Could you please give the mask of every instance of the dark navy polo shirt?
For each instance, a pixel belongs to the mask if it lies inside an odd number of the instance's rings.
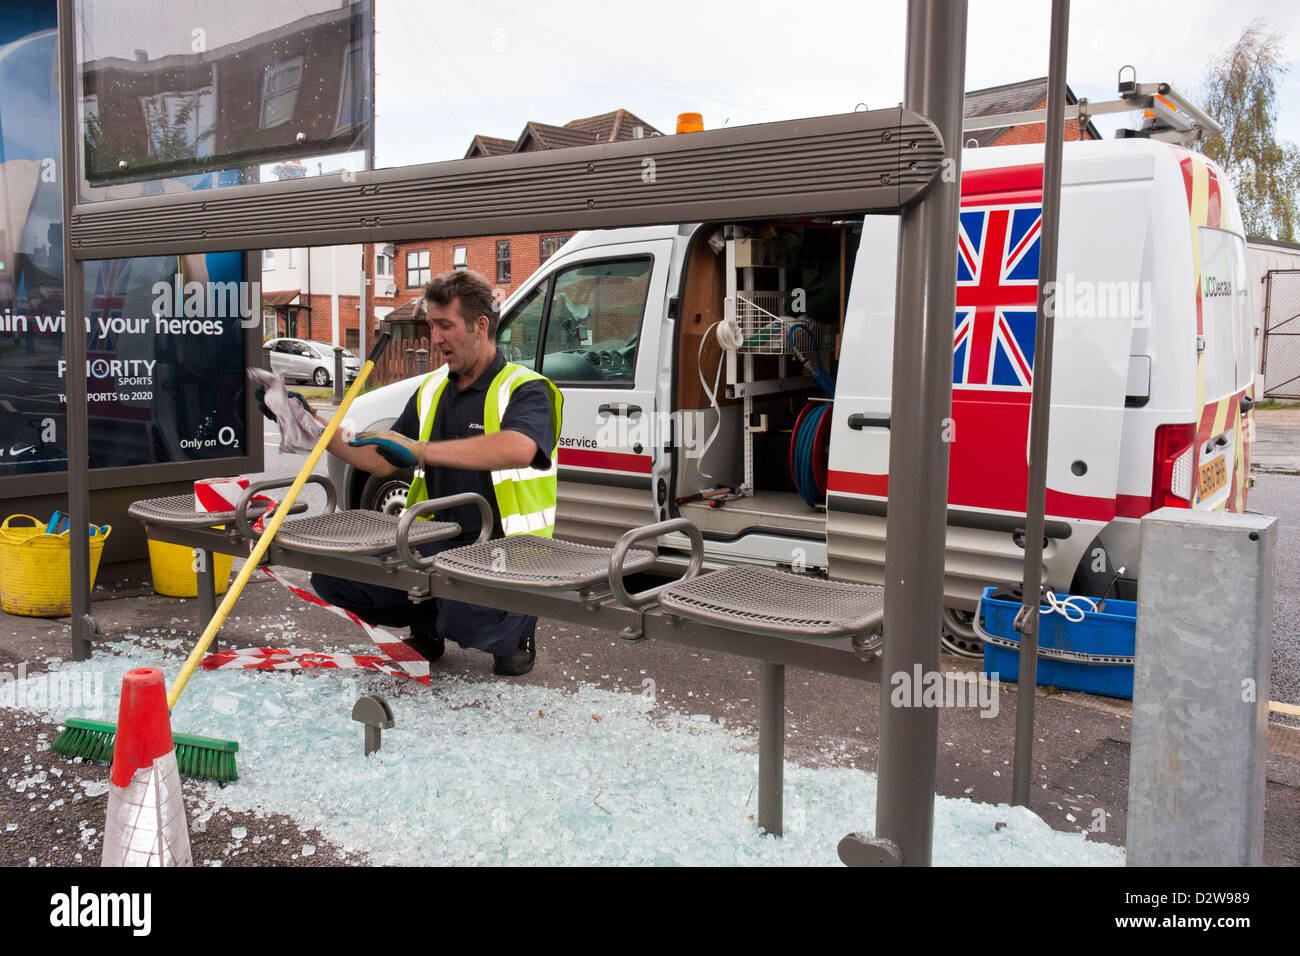
[[[441,394],[430,439],[437,441],[484,436],[484,413],[487,389],[507,362],[498,348],[494,360],[474,382],[460,389],[449,379]],[[504,430],[520,432],[535,442],[538,450],[530,465],[535,469],[544,470],[551,466],[550,452],[557,439],[552,426],[549,391],[542,381],[534,381],[518,386],[512,394],[500,426]],[[425,469],[429,498],[443,497],[464,492],[474,492],[483,496],[491,506],[494,522],[492,538],[503,536],[499,510],[489,470],[471,470],[439,466]],[[438,515],[439,520],[455,521],[461,525],[462,533],[454,541],[469,544],[478,534],[481,524],[477,508],[471,505],[454,508]],[[418,388],[392,427],[397,433],[419,439]]]

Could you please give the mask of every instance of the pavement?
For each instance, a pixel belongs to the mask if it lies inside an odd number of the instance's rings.
[[[754,661],[657,642],[628,643],[609,632],[544,619],[538,623],[538,662],[532,673],[516,681],[572,693],[583,685],[627,693],[653,683],[657,706],[675,714],[706,715],[731,727],[757,728],[758,668]],[[1130,708],[1126,701],[1040,687],[1037,695],[1031,809],[1054,828],[1116,845],[1124,844],[1128,787]],[[98,862],[105,796],[95,783],[104,772],[48,753],[57,726],[15,711],[0,711],[0,822],[0,865],[94,865]],[[331,843],[270,805],[251,813],[227,810],[213,784],[186,781],[185,795],[196,862],[212,865],[364,865],[365,853]],[[875,771],[878,751],[879,690],[873,685],[791,669],[786,680],[787,763]],[[1016,708],[1014,685],[1003,683],[996,715],[988,718],[972,707],[941,710],[935,788],[938,794],[994,805],[1010,803]],[[149,584],[146,563],[113,566],[97,584],[92,611],[106,642],[130,639],[138,646],[171,655],[170,669],[199,636],[196,601],[158,597]],[[292,646],[338,651],[365,639],[353,626],[300,604],[269,579],[253,578],[221,633],[225,647],[284,646],[285,637],[270,630],[296,618]],[[1265,863],[1280,866],[1300,866],[1300,729],[1270,727],[1265,826]],[[68,622],[0,615],[0,668],[13,674],[21,664],[29,676],[69,653]],[[434,668],[435,680],[495,681],[488,655],[451,645]],[[980,669],[978,662],[943,655],[943,670],[967,676]],[[336,672],[318,671],[309,675],[267,674],[266,680],[337,680]],[[429,693],[417,685],[394,678],[391,695]],[[285,571],[292,583],[307,584],[304,572]],[[865,817],[860,828],[870,830],[874,821]]]
[[[725,721],[727,726],[757,728],[758,668],[754,661],[658,642],[628,643],[610,632],[544,619],[539,622],[537,666],[518,682],[573,693],[581,684],[625,693],[652,684],[658,708]],[[1039,687],[1035,708],[1035,743],[1030,808],[1053,828],[1120,846],[1125,842],[1131,712],[1128,701]],[[97,782],[105,773],[47,752],[58,726],[19,711],[0,710],[0,865],[97,865],[106,797]],[[210,865],[365,865],[366,853],[331,843],[272,805],[239,813],[225,808],[214,785],[187,780],[184,790],[195,860]],[[805,766],[877,770],[879,689],[850,680],[790,669],[786,692],[787,763]],[[941,709],[935,791],[989,805],[1010,803],[1016,714],[1015,685],[1003,683],[995,717],[973,708]],[[124,640],[170,655],[183,654],[199,636],[196,601],[161,597],[153,592],[146,561],[101,568],[91,609],[106,643]],[[289,617],[299,621],[291,646],[338,651],[365,639],[353,626],[301,604],[270,580],[254,576],[221,633],[224,647],[284,646],[268,632]],[[1300,728],[1270,723],[1265,816],[1265,864],[1300,866]],[[1254,466],[1267,474],[1268,494],[1283,495],[1272,506],[1286,510],[1300,479],[1272,476],[1300,473],[1300,412],[1299,408],[1258,412]],[[37,674],[69,654],[69,622],[0,615],[0,672]],[[452,645],[434,668],[435,679],[495,682],[489,656]],[[979,662],[943,655],[943,670],[967,676],[979,670]],[[334,671],[306,675],[268,674],[266,680],[335,680]],[[422,687],[395,679],[393,695],[427,693]],[[290,582],[306,586],[305,573],[285,571]],[[870,831],[874,820],[863,818],[861,829]]]

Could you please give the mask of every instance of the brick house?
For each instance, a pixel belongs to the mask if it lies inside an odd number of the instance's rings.
[[[354,350],[359,348],[362,272],[364,268],[367,311],[377,319],[402,301],[395,297],[396,289],[391,276],[392,246],[354,243],[347,246],[264,250],[262,254],[262,305],[264,338],[286,336],[340,344]],[[375,320],[368,324],[367,344],[372,343]]]
[[[394,334],[394,342],[376,375],[378,380],[393,380],[416,372],[420,367],[419,348],[427,348],[427,330],[415,310],[423,287],[430,277],[445,270],[465,268],[481,272],[507,297],[563,245],[573,232],[555,232],[407,241],[364,247],[368,304],[375,333],[382,324]],[[358,269],[330,284],[316,257],[329,250],[313,250],[309,260],[320,279],[280,272],[272,285],[264,281],[267,333],[331,341],[336,319],[341,344],[356,348],[359,318]],[[556,125],[529,121],[514,140],[480,134],[473,137],[464,158],[554,149],[662,135],[658,130],[625,109]],[[1039,109],[1046,106],[1047,77],[1038,78],[967,92],[964,115],[971,117]],[[1045,122],[969,132],[965,145],[982,147],[1044,141]],[[1077,120],[1066,120],[1066,141],[1102,138],[1090,121],[1081,131]],[[360,255],[362,247],[350,245],[334,252],[351,260]],[[1067,105],[1077,105],[1078,99],[1067,86]],[[299,296],[271,289],[302,289]]]
[[[1045,108],[1047,104],[1047,76],[968,92],[965,95],[964,114],[967,118],[987,116]],[[970,131],[964,135],[964,145],[980,147],[997,146],[1044,142],[1046,133],[1045,121],[1008,127]],[[1064,137],[1067,142],[1102,139],[1101,135],[1090,120],[1081,132],[1077,119],[1066,119],[1064,126]],[[1078,99],[1067,84],[1066,91],[1067,105],[1077,105]]]
[[[464,268],[480,272],[508,296],[549,258],[574,233],[568,232],[532,233],[400,242],[393,245],[392,306],[381,305],[376,297],[376,318],[385,320],[395,339],[391,360],[407,365],[414,362],[414,350],[423,346],[417,340],[427,341],[427,332],[416,316],[413,301],[420,297],[424,283],[439,272]],[[657,129],[623,108],[607,113],[572,121],[562,126],[529,121],[514,140],[476,134],[465,153],[466,159],[621,141],[661,135]],[[375,284],[378,290],[388,279],[381,275]]]

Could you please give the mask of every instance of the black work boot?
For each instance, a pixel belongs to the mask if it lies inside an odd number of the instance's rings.
[[[535,652],[534,629],[530,630],[521,640],[515,653],[504,655],[494,655],[493,673],[498,675],[505,676],[521,676],[530,672],[533,667],[535,658]]]
[[[445,640],[435,632],[434,622],[430,620],[415,623],[411,625],[409,638],[403,641],[432,663],[442,657],[445,650]]]

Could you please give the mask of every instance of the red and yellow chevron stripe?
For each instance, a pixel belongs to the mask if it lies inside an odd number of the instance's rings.
[[[1200,227],[1222,228],[1242,234],[1242,223],[1235,205],[1224,206],[1219,174],[1203,155],[1180,147],[1172,147],[1177,155],[1187,196],[1194,271],[1194,288],[1197,336],[1203,335],[1202,275],[1199,240]],[[1206,403],[1204,388],[1204,355],[1197,351],[1197,398],[1198,416],[1196,438],[1199,448],[1214,436],[1223,432],[1239,415],[1242,395],[1253,396],[1253,385],[1240,393]],[[1248,412],[1235,430],[1234,462],[1230,493],[1222,508],[1232,512],[1244,511],[1249,473],[1249,440],[1253,435],[1253,412]]]

